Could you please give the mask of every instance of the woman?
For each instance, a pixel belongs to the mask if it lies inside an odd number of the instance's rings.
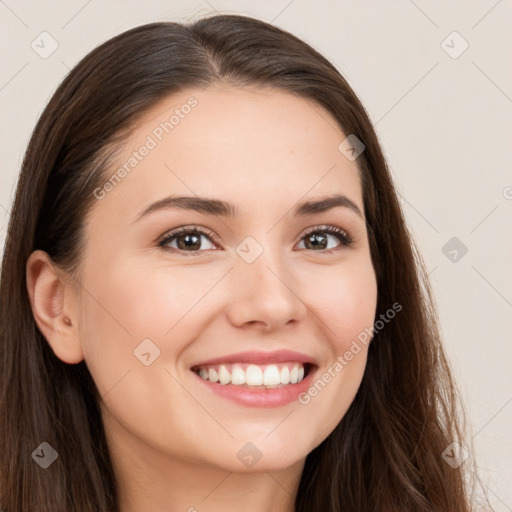
[[[381,148],[365,110],[348,84],[327,60],[298,38],[264,22],[242,16],[218,15],[189,24],[157,23],[141,26],[114,37],[91,52],[69,73],[50,101],[34,131],[25,156],[7,234],[0,293],[2,409],[0,436],[5,453],[0,462],[1,506],[3,511],[230,511],[469,511],[470,505],[463,472],[467,466],[454,387],[439,338],[435,309],[423,264],[406,227]]]

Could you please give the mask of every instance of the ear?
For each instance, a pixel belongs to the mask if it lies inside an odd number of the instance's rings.
[[[71,287],[65,280],[62,274],[55,266],[46,252],[38,250],[32,253],[27,261],[26,268],[26,276],[28,293],[35,322],[57,357],[68,364],[77,364],[83,359],[83,355],[77,327],[76,301]]]

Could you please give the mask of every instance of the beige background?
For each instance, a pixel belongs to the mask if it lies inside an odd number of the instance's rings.
[[[512,4],[511,0],[467,2],[419,1],[330,1],[316,2],[301,0],[265,1],[98,1],[28,1],[0,0],[0,29],[1,47],[0,94],[2,167],[0,177],[0,240],[2,248],[16,181],[28,137],[42,109],[68,70],[92,48],[114,35],[136,25],[159,20],[187,21],[214,11],[248,14],[273,23],[305,39],[334,62],[361,98],[375,124],[396,181],[405,212],[430,273],[440,312],[442,333],[470,415],[480,475],[496,511],[512,511],[512,371],[512,221]],[[45,30],[59,46],[46,60],[33,50],[30,43],[40,41]],[[463,256],[458,247],[445,244],[454,236],[469,249]],[[45,49],[51,49],[51,39],[46,39]]]

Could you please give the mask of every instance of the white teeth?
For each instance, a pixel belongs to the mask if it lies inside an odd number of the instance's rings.
[[[277,385],[281,383],[280,378],[280,374],[279,370],[276,365],[269,365],[265,370],[263,376],[263,385]]]
[[[286,366],[284,366],[281,370],[280,375],[280,379],[282,384],[289,384],[290,382],[290,371],[288,367]]]
[[[241,385],[246,384],[246,372],[241,368],[237,366],[234,366],[231,375],[231,383],[234,385]]]
[[[282,385],[295,384],[302,381],[305,373],[304,366],[300,363],[280,363],[260,366],[253,364],[244,365],[240,364],[223,364],[208,368],[204,367],[200,368],[198,372],[200,377],[213,383],[219,383],[223,385],[231,384],[241,386],[245,385],[250,386],[261,386],[276,387]]]
[[[254,365],[248,365],[246,372],[246,384],[251,385],[258,386],[263,384],[263,375],[262,371],[258,366]]]
[[[231,381],[231,375],[224,365],[221,365],[219,371],[218,377],[219,377],[220,384],[224,384],[222,385],[229,384]]]

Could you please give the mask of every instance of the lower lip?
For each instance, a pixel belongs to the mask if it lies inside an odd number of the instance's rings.
[[[210,391],[235,402],[247,406],[263,408],[284,406],[298,399],[298,396],[309,388],[317,367],[310,369],[309,374],[300,382],[296,384],[289,384],[279,388],[261,389],[253,389],[235,386],[230,384],[222,385],[218,383],[213,383],[204,379],[194,372],[192,372]]]

